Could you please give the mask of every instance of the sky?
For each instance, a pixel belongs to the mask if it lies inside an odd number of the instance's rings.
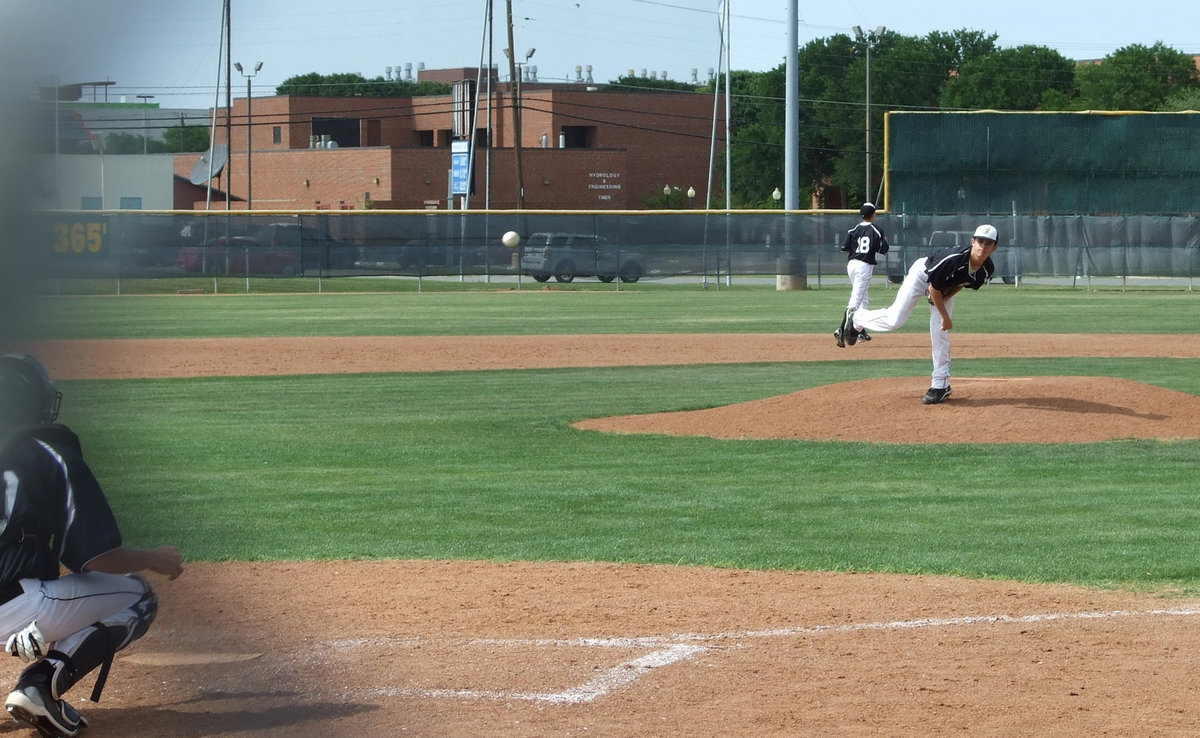
[[[220,0],[0,0],[3,51],[0,74],[8,86],[99,81],[115,83],[94,93],[111,101],[137,102],[140,94],[162,107],[201,109],[224,104]],[[766,71],[785,62],[787,0],[730,0],[730,47],[722,51],[718,0],[512,0],[514,44],[520,61],[533,48],[529,62],[542,82],[586,79],[589,64],[594,82],[605,83],[634,71],[686,82],[724,69]],[[248,72],[260,61],[264,66],[251,82],[254,96],[272,93],[283,80],[302,74],[356,72],[368,78],[406,75],[404,68],[474,68],[489,61],[485,37],[487,0],[231,0],[231,57]],[[1128,45],[1162,43],[1181,52],[1200,53],[1200,4],[1173,0],[1097,0],[1083,5],[1075,0],[1009,0],[1005,2],[864,0],[799,0],[798,43],[880,26],[908,36],[967,29],[995,33],[1001,48],[1031,44],[1053,48],[1069,59],[1098,59]],[[507,0],[493,0],[492,60],[507,80]],[[233,96],[244,97],[246,79],[233,72]]]

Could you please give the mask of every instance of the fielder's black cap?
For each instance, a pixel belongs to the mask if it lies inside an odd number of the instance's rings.
[[[868,218],[874,215],[876,211],[876,208],[874,204],[869,202],[864,202],[860,208],[860,216],[864,218]]]

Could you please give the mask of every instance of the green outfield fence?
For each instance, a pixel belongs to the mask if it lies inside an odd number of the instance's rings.
[[[792,211],[399,211],[229,212],[61,211],[35,214],[31,235],[35,243],[24,261],[35,280],[165,278],[203,275],[260,277],[455,276],[555,279],[558,272],[619,282],[690,276],[717,281],[733,275],[806,275],[810,286],[825,277],[845,278],[845,256],[838,251],[845,232],[859,221],[857,213]],[[907,213],[901,209],[880,214],[876,222],[892,242],[892,252],[880,269],[898,283],[910,262],[944,245],[967,241],[977,224],[988,221],[999,229],[1001,248],[995,255],[1000,279],[1014,284],[1031,277],[1151,277],[1184,280],[1188,289],[1200,268],[1200,219],[1193,216],[1107,216],[1002,214],[934,215]],[[509,230],[523,236],[518,248],[507,248],[500,239]],[[570,257],[570,271],[546,259]]]
[[[889,208],[904,200],[910,211],[941,214],[1015,212],[1063,215],[1188,215],[1200,212],[1200,114],[1196,112],[1156,113],[1118,111],[1048,112],[936,112],[892,111],[885,118],[887,188]]]

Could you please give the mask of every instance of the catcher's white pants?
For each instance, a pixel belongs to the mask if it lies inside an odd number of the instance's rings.
[[[35,620],[48,643],[56,643],[59,650],[70,653],[76,641],[72,637],[97,622],[135,622],[138,614],[124,612],[139,602],[147,590],[147,585],[141,577],[116,575],[99,572],[72,573],[55,580],[21,579],[24,592],[0,606],[0,643]]]
[[[847,264],[847,273],[850,281],[851,291],[847,307],[865,310],[869,308],[869,287],[873,274],[874,266],[857,259],[848,259]]]
[[[854,328],[882,332],[895,330],[906,323],[916,305],[924,297],[929,285],[925,271],[926,259],[921,257],[912,264],[890,307],[874,310],[859,310],[854,313]],[[950,353],[950,334],[941,328],[941,314],[931,306],[929,328],[932,347],[933,372],[931,387],[943,389],[949,385],[951,360]],[[944,302],[948,315],[953,316],[954,297]]]

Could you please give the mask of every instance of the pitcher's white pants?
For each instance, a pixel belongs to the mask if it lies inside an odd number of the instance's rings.
[[[869,287],[873,274],[874,266],[857,259],[848,259],[847,264],[847,272],[849,279],[851,291],[847,307],[851,307],[861,310],[869,309]]]
[[[856,329],[883,332],[895,330],[906,323],[916,305],[925,295],[928,285],[926,272],[926,258],[920,258],[912,264],[890,307],[874,310],[857,310],[854,315],[854,325]],[[941,314],[931,306],[929,328],[932,347],[933,372],[931,387],[942,389],[949,386],[951,358],[949,332],[941,329]],[[947,313],[952,317],[954,297],[945,301]]]

